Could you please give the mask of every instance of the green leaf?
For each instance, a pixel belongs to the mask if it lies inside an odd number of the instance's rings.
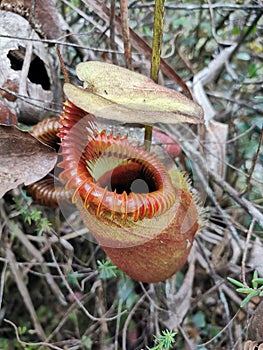
[[[257,282],[258,277],[258,273],[256,269],[253,274],[252,283],[252,285],[253,289],[257,289],[258,285],[258,280]]]
[[[162,335],[158,336],[160,337],[154,336],[155,340],[155,344],[158,344],[152,348],[147,347],[148,350],[169,350],[175,342],[175,338],[176,332],[171,331],[167,330],[163,330],[165,331],[162,331]]]
[[[198,312],[194,314],[191,318],[191,321],[193,321],[196,328],[200,328],[200,329],[205,327],[206,325],[205,316],[203,312],[202,311],[198,311]]]
[[[113,279],[111,278],[116,278],[118,275],[123,276],[123,273],[109,260],[101,260],[103,261],[97,260],[98,267],[99,271],[100,278],[104,280]]]
[[[119,280],[118,285],[118,297],[124,301],[127,309],[130,310],[131,308],[134,304],[137,299],[137,295],[134,291],[134,284],[133,280],[129,278],[127,278]]]
[[[81,339],[82,341],[82,345],[84,345],[85,349],[90,350],[92,347],[92,343],[93,345],[91,338],[85,335],[83,335]]]
[[[254,279],[253,277],[252,284],[254,280],[255,282],[255,283],[259,284],[263,284],[263,278],[256,278]]]
[[[257,290],[255,290],[248,295],[247,296],[242,302],[240,306],[243,307],[254,297],[259,295],[261,293]]]
[[[239,287],[244,288],[245,288],[244,284],[239,281],[232,278],[231,277],[227,277],[228,280],[233,284]]]
[[[238,27],[234,27],[232,30],[232,34],[235,35],[239,35],[240,33],[240,31]]]
[[[245,294],[249,294],[253,291],[255,290],[251,288],[239,288],[235,290],[237,291],[237,292]]]

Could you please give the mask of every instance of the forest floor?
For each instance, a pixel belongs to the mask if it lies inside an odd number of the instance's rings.
[[[263,131],[262,125],[263,107],[262,89],[263,61],[263,9],[261,1],[215,1],[165,1],[165,7],[162,57],[172,70],[167,75],[167,65],[161,66],[160,84],[185,93],[184,82],[189,87],[195,101],[204,108],[206,127],[200,126],[162,124],[154,125],[180,148],[177,154],[170,154],[171,161],[188,176],[197,195],[201,214],[201,229],[197,232],[188,261],[175,276],[163,282],[148,284],[135,281],[124,274],[109,260],[101,248],[90,235],[75,206],[60,202],[59,208],[49,208],[35,202],[21,185],[7,192],[0,200],[0,350],[27,349],[102,349],[116,350],[221,349],[260,349],[263,345],[262,301],[263,291],[263,159],[262,147]],[[26,1],[28,16],[17,0],[13,13],[31,23],[40,40],[25,38],[20,23],[0,31],[0,50],[4,58],[0,66],[0,79],[11,70],[20,79],[29,44],[33,42],[33,52],[47,66],[31,70],[30,84],[42,86],[43,91],[30,100],[30,110],[16,101],[24,101],[19,91],[0,81],[1,101],[16,111],[20,129],[30,130],[40,119],[59,116],[64,98],[62,90],[64,81],[55,44],[58,44],[71,84],[80,85],[75,68],[82,61],[101,61],[125,67],[125,59],[121,26],[124,20],[119,16],[121,3],[111,0],[100,3],[96,0],[49,1],[42,2]],[[154,1],[129,1],[128,12],[133,68],[148,77],[150,73],[150,50],[153,32]],[[105,127],[143,141],[142,125],[107,123]],[[11,1],[0,1],[0,15],[5,17]],[[167,151],[167,145],[156,137],[153,143]],[[47,78],[36,78],[41,68],[47,71]],[[10,90],[16,100],[8,99],[6,93]],[[1,124],[4,117],[3,108],[0,104]],[[44,103],[38,116],[39,99]],[[15,47],[7,49],[7,40]],[[4,66],[7,56],[11,65]],[[1,159],[5,159],[5,154],[0,150]],[[35,165],[33,158],[28,170]]]

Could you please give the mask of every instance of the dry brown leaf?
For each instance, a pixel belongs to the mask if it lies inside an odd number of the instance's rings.
[[[41,31],[46,34],[47,38],[51,39],[55,39],[59,38],[62,34],[59,18],[58,11],[57,9],[55,0],[46,0],[44,1],[36,1],[35,4],[35,16],[37,20],[41,27]],[[32,7],[32,0],[25,0],[25,4],[24,5],[26,9],[30,12],[30,11]]]
[[[14,126],[8,126],[0,125],[0,198],[8,191],[15,188],[22,183],[28,185],[37,181],[42,178],[53,169],[56,163],[57,157],[55,150],[41,143],[27,132],[23,132]]]

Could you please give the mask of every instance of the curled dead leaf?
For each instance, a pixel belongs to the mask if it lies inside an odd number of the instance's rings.
[[[203,111],[200,106],[177,91],[168,88],[157,84],[147,77],[143,75],[115,65],[94,61],[90,61],[79,64],[76,69],[77,74],[80,80],[84,81],[84,88],[78,87],[68,83],[64,87],[64,91],[69,100],[78,107],[90,113],[102,118],[124,122],[134,123],[139,122],[144,124],[153,123],[172,123],[185,122],[194,124],[203,123]]]
[[[0,125],[0,160],[1,158],[0,167],[0,198],[8,191],[15,188],[22,183],[28,185],[37,181],[42,178],[53,169],[56,163],[57,157],[56,151],[40,142],[27,132],[20,131],[16,126],[8,126]]]

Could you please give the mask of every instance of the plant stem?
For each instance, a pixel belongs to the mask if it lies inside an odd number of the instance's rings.
[[[121,20],[122,32],[124,47],[124,53],[126,68],[133,70],[132,67],[132,58],[131,45],[129,35],[129,25],[128,6],[128,1],[126,0],[120,0],[120,6]]]
[[[155,0],[154,19],[153,38],[152,47],[151,68],[150,75],[151,79],[158,83],[158,76],[160,64],[161,56],[161,51],[163,32],[164,7],[165,0]],[[144,143],[145,149],[149,151],[151,146],[152,136],[152,125],[145,125],[145,130]]]

